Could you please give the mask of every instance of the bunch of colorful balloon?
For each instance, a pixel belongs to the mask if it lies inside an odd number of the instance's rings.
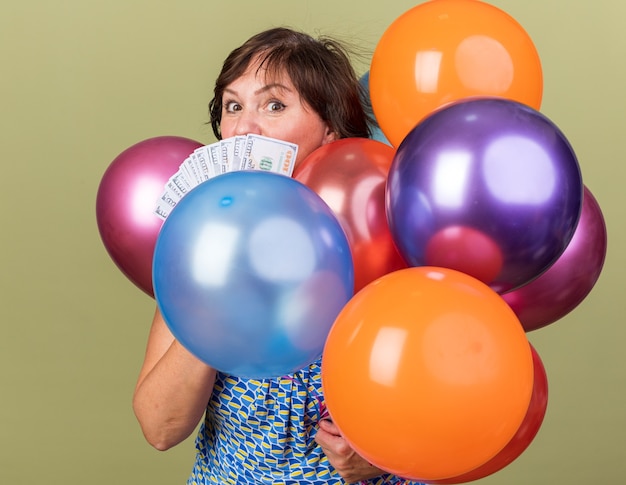
[[[375,49],[369,72],[363,77],[376,122],[370,144],[348,140],[322,148],[305,160],[295,177],[312,186],[338,214],[353,248],[355,272],[362,274],[360,290],[344,307],[329,333],[323,356],[323,381],[328,411],[348,442],[371,463],[405,478],[433,483],[461,483],[491,475],[518,457],[529,445],[541,426],[547,405],[547,379],[539,356],[525,334],[563,318],[585,298],[599,278],[606,252],[606,228],[598,203],[583,182],[577,156],[559,127],[539,111],[543,92],[542,68],[536,48],[525,30],[508,14],[490,4],[474,0],[431,0],[406,11],[387,28]],[[386,163],[374,163],[374,150],[385,154]],[[360,163],[362,172],[338,168]],[[394,246],[407,267],[395,259]]]

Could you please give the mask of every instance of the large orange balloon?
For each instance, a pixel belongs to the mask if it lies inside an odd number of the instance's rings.
[[[346,138],[324,145],[313,152],[294,169],[293,177],[315,191],[329,206],[337,217],[348,238],[353,260],[355,277],[354,288],[355,292],[379,277],[396,270],[408,267],[397,250],[388,226],[385,209],[385,190],[388,173],[396,151],[387,144],[375,140],[363,138]]]
[[[359,454],[381,469],[412,480],[428,481],[459,476],[485,463],[505,447],[518,430],[528,409],[533,387],[533,362],[530,345],[518,318],[498,294],[482,282],[462,272],[445,268],[423,266],[404,269],[388,274],[369,284],[353,297],[340,312],[327,338],[322,361],[322,379],[327,409],[344,437]]]
[[[376,119],[385,136],[396,147],[419,121],[435,110],[451,102],[474,96],[496,96],[518,101],[539,110],[543,91],[543,78],[540,60],[533,42],[521,25],[507,13],[490,4],[474,0],[432,0],[413,7],[395,20],[384,32],[374,51],[369,73],[370,98]]]

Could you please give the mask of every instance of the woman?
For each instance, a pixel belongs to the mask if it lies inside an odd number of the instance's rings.
[[[364,483],[405,483],[402,479],[390,476],[368,463],[353,451],[330,420],[325,419],[321,389],[320,360],[292,375],[276,379],[250,380],[222,374],[194,357],[173,338],[157,307],[150,332],[145,357],[135,390],[133,407],[147,441],[159,450],[168,449],[188,437],[206,413],[196,441],[198,453],[188,484],[233,483],[336,484],[372,480]],[[305,34],[284,28],[276,28],[261,33],[251,38],[227,57],[215,85],[214,98],[209,105],[212,126],[217,138],[254,133],[298,144],[298,163],[317,148],[339,138],[368,136],[367,118],[361,105],[359,82],[342,47],[334,41],[327,39],[316,40]]]

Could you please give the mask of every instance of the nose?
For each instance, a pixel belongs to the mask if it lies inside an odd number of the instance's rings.
[[[237,119],[235,130],[235,135],[261,134],[261,125],[258,116],[258,114],[252,111],[242,111]]]

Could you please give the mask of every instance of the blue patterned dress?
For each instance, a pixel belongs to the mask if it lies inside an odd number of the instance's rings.
[[[218,373],[213,393],[207,408],[206,416],[196,440],[197,458],[187,485],[219,484],[224,485],[268,484],[277,485],[340,485],[344,483],[314,440],[318,421],[326,416],[321,396],[321,369],[319,360],[295,374],[275,379],[249,380]],[[411,483],[388,474],[362,483],[375,485],[402,485]]]

